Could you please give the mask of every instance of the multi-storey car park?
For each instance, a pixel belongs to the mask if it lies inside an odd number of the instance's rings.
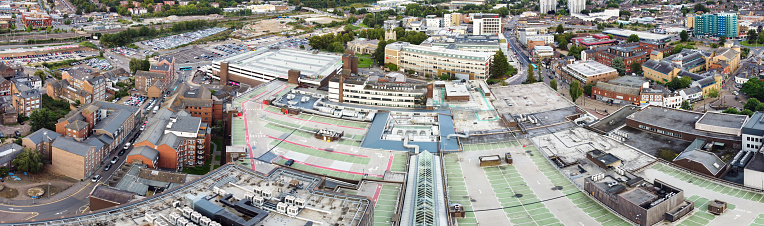
[[[684,225],[726,224],[733,221],[751,225],[764,220],[755,210],[764,200],[764,193],[732,182],[749,174],[744,184],[757,184],[750,178],[761,176],[760,155],[742,153],[732,157],[729,165],[720,165],[708,154],[741,146],[734,138],[750,133],[748,117],[716,113],[698,114],[658,107],[626,106],[604,118],[596,117],[543,83],[507,86],[489,86],[481,81],[455,81],[419,82],[402,80],[397,74],[371,76],[359,74],[348,61],[344,69],[335,61],[320,68],[333,71],[325,76],[326,84],[306,77],[312,67],[303,64],[278,72],[236,95],[227,107],[231,134],[230,146],[226,147],[229,163],[202,177],[165,181],[137,163],[120,167],[124,177],[106,182],[91,193],[90,199],[102,208],[77,216],[30,222],[54,225],[98,224],[108,222],[119,225],[243,225],[527,225],[651,225],[655,224]],[[684,153],[675,159],[667,160],[655,157],[661,148]],[[267,65],[271,57],[240,58],[252,65]],[[713,200],[727,202],[727,212],[716,215],[706,212],[721,203]],[[156,195],[144,198],[152,184],[161,186]],[[663,116],[673,124],[656,125],[658,116]],[[128,155],[141,155],[150,160],[152,156],[139,149]],[[699,173],[703,169],[718,173],[719,178]],[[737,170],[744,176],[734,178],[725,172]],[[392,106],[393,98],[412,100]],[[292,54],[264,50],[257,54]],[[101,207],[108,202],[120,204],[112,207]],[[31,216],[34,221],[48,216]]]

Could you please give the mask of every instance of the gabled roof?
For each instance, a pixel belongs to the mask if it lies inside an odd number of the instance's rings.
[[[85,143],[75,141],[72,137],[60,137],[54,141],[50,146],[81,156],[86,157],[89,150],[92,146]]]
[[[644,63],[643,62],[643,66],[664,74],[669,74],[674,68],[671,64],[671,63],[664,61],[649,60]]]
[[[23,152],[23,147],[15,143],[8,143],[1,146],[0,147],[0,164],[11,162],[17,156]]]
[[[158,159],[159,157],[159,152],[156,150],[148,146],[140,146],[132,149],[132,151],[127,156],[140,155],[150,160],[154,161]]]
[[[144,71],[140,71],[140,70],[136,72],[135,76],[138,77],[142,77],[159,78],[164,78],[165,74],[156,72]]]
[[[30,140],[31,141],[36,145],[41,143],[45,141],[51,141],[61,136],[62,135],[58,133],[45,128],[43,128],[38,130],[33,133],[26,136],[25,138]]]
[[[132,192],[120,190],[106,186],[102,185],[97,185],[93,190],[90,195],[92,197],[120,204],[124,204],[135,198],[139,194]]]
[[[132,115],[132,113],[126,110],[120,109],[113,112],[103,119],[95,125],[94,129],[100,129],[112,134],[116,133],[116,131],[120,129],[123,123],[129,119]]]
[[[164,64],[162,65],[151,65],[150,69],[148,70],[153,71],[169,71],[170,69],[170,65],[168,64]]]
[[[88,123],[80,120],[76,120],[78,121],[75,121],[66,125],[65,127],[66,129],[70,129],[75,131],[79,131],[88,127]]]
[[[686,150],[679,154],[673,161],[675,162],[678,160],[687,160],[692,162],[696,162],[702,164],[712,175],[716,175],[719,171],[723,169],[726,164],[715,154],[707,151],[695,148],[695,149]]]

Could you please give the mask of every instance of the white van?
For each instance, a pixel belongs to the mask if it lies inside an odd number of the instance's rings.
[[[157,112],[159,108],[159,106],[155,106],[152,112],[154,113],[158,113]]]

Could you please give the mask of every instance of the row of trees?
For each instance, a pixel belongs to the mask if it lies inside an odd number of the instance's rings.
[[[336,34],[332,33],[327,34],[318,36],[313,36],[309,38],[309,43],[312,48],[327,51],[341,53],[345,51],[345,47],[344,46],[346,43],[355,39],[355,33],[352,31],[345,32]]]
[[[150,68],[150,63],[147,55],[146,59],[143,60],[135,58],[131,58],[129,62],[129,69],[132,74],[135,74],[137,70],[148,71]]]
[[[733,107],[727,108],[727,109],[723,111],[723,113],[738,114],[752,116],[754,112],[759,111],[764,111],[764,103],[762,103],[756,98],[749,98],[744,105],[742,110],[738,111],[737,109]]]
[[[436,6],[428,5],[421,5],[416,3],[406,5],[406,10],[404,11],[404,15],[418,17],[424,17],[428,15],[435,15],[441,17],[445,14],[451,13],[447,6],[440,5]],[[460,10],[452,12],[458,12],[463,14],[476,13],[494,13],[499,14],[502,18],[510,14],[510,9],[505,7],[501,7],[497,9],[493,9],[493,5],[489,4],[481,5],[470,4],[463,7]]]

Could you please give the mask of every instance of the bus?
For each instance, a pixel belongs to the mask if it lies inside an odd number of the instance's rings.
[[[531,64],[534,70],[538,70],[537,66],[535,64]]]
[[[181,67],[180,66],[179,71],[191,71],[192,69],[192,67],[190,66],[186,67]]]

